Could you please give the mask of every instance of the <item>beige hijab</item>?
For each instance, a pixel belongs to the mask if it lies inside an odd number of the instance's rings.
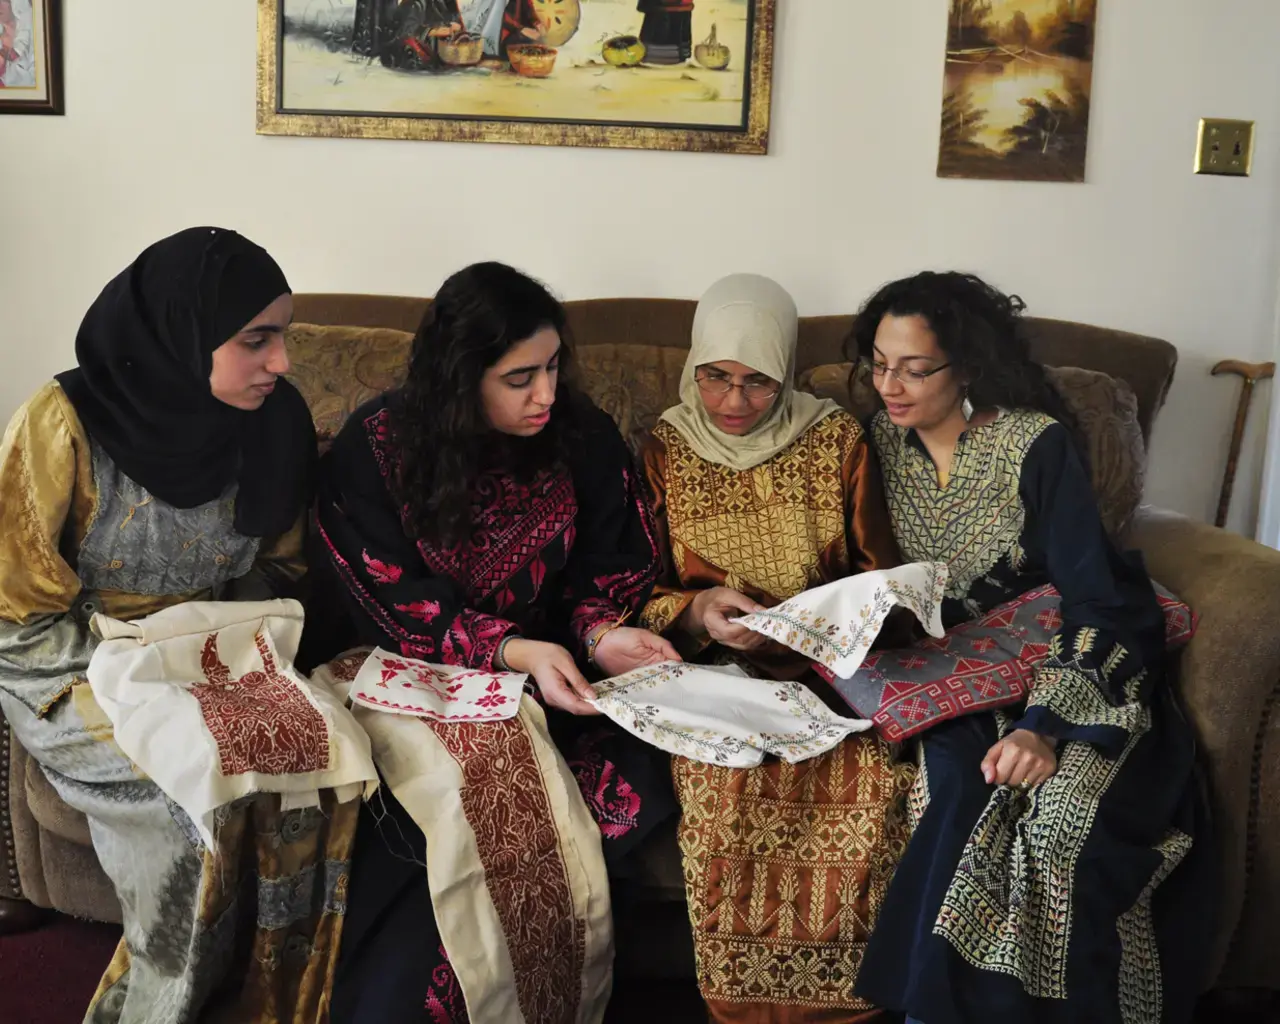
[[[792,444],[811,427],[841,408],[837,403],[794,390],[794,369],[799,320],[793,298],[778,283],[758,275],[738,274],[721,279],[704,294],[695,312],[691,349],[682,374],[680,389],[681,404],[664,412],[661,418],[672,425],[702,458],[738,471],[748,470],[767,461]],[[716,428],[705,410],[694,374],[698,366],[724,360],[735,360],[783,384],[770,409],[750,433],[741,436],[729,435]]]

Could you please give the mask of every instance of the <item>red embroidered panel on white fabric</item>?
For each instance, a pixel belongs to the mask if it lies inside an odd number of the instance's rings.
[[[577,1019],[585,954],[585,925],[575,914],[559,837],[533,745],[524,722],[518,718],[487,724],[428,722],[463,773],[462,806],[476,839],[487,887],[508,943],[519,1003],[525,1019],[543,1024],[567,1024]]]
[[[279,672],[267,637],[259,630],[254,639],[263,663],[263,671],[250,671],[236,680],[218,654],[217,633],[208,635],[200,658],[206,681],[190,689],[200,706],[204,721],[218,748],[221,774],[228,776],[252,772],[268,775],[317,772],[329,769],[330,743],[326,722],[320,712],[289,677]]]

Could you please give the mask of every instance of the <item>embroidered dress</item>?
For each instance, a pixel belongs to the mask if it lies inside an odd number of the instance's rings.
[[[274,584],[301,575],[301,528],[267,545],[233,530],[236,490],[192,510],[167,506],[125,475],[87,434],[62,388],[51,382],[18,410],[0,447],[0,706],[23,747],[35,758],[62,800],[87,816],[95,853],[114,885],[123,912],[124,936],[86,1018],[104,1024],[165,1020],[179,1024],[199,1020],[215,988],[230,996],[229,1020],[315,1021],[327,996],[345,904],[346,874],[359,805],[322,794],[321,807],[282,811],[279,797],[259,797],[221,810],[214,848],[205,847],[193,822],[122,754],[84,676],[98,642],[87,626],[94,612],[129,621],[190,600],[269,595]],[[237,948],[248,935],[253,957],[233,972]]]
[[[577,412],[582,436],[567,465],[522,476],[495,465],[473,484],[470,537],[453,547],[413,540],[391,489],[399,460],[390,432],[392,394],[374,400],[353,414],[326,457],[318,506],[318,533],[356,633],[331,642],[367,644],[427,662],[492,670],[503,639],[514,636],[561,643],[582,659],[592,630],[638,607],[649,593],[658,569],[653,524],[623,439],[609,416],[586,404]],[[353,918],[345,935],[334,1005],[334,1021],[411,1019],[427,997],[426,982],[448,968],[435,930],[420,828],[387,792],[388,818],[379,805],[364,812],[352,886]],[[626,857],[652,828],[676,810],[668,776],[660,754],[597,718],[578,718],[550,710],[549,731],[575,773],[585,801],[599,824],[610,869],[625,870]]]
[[[946,561],[952,569],[943,620],[952,627],[1039,586],[1052,583],[1061,593],[1061,623],[1024,706],[1005,713],[972,715],[936,726],[919,742],[920,772],[913,796],[915,829],[884,906],[857,988],[861,995],[929,1024],[1012,1024],[1024,1021],[1152,1024],[1190,1019],[1205,969],[1205,939],[1212,934],[1212,864],[1190,730],[1166,681],[1163,616],[1139,556],[1120,553],[1105,535],[1086,474],[1066,428],[1040,413],[1010,412],[961,436],[945,488],[918,438],[880,415],[873,424],[894,530],[905,558]],[[984,783],[980,762],[997,739],[1018,727],[1058,739],[1056,775],[1028,792]]]
[[[868,732],[848,737],[826,754],[792,765],[773,758],[756,768],[736,769],[675,757],[674,772],[682,813],[680,833],[700,989],[716,1021],[847,1022],[875,1016],[875,1004],[855,996],[853,987],[866,944],[908,834],[905,799],[915,773],[884,740]],[[702,458],[671,423],[659,423],[643,454],[666,564],[664,573],[641,617],[642,624],[678,639],[677,622],[699,591],[724,584],[768,606],[855,572],[894,566],[899,560],[887,523],[878,471],[868,441],[854,418],[839,410],[821,419],[771,458],[742,471]],[[749,657],[753,674],[800,680],[847,713],[803,657],[790,652]],[[715,661],[726,654],[714,647],[701,649],[700,658]]]

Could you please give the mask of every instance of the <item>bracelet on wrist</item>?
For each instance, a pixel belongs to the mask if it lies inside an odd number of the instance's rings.
[[[619,628],[627,621],[631,613],[627,610],[615,620],[602,624],[595,629],[586,642],[585,649],[586,660],[590,664],[594,664],[596,652],[599,644],[603,637],[613,630]]]
[[[497,671],[510,673],[511,669],[505,658],[505,650],[510,641],[518,638],[513,634],[507,634],[500,642],[493,659],[494,666]]]

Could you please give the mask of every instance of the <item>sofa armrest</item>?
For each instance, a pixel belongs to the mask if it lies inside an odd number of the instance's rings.
[[[1179,659],[1177,674],[1182,704],[1194,726],[1210,788],[1222,873],[1222,916],[1212,954],[1210,977],[1218,978],[1232,952],[1231,943],[1259,913],[1275,921],[1280,907],[1254,907],[1251,898],[1258,850],[1280,840],[1274,815],[1260,813],[1260,793],[1280,780],[1280,766],[1273,750],[1264,746],[1269,721],[1280,690],[1280,553],[1243,537],[1160,510],[1143,507],[1129,529],[1127,541],[1143,553],[1151,576],[1189,604],[1199,617],[1198,631]],[[1273,927],[1280,934],[1280,920]]]
[[[18,873],[16,847],[16,837],[11,814],[11,800],[20,799],[25,801],[25,794],[12,794],[11,758],[21,754],[13,740],[11,731],[2,711],[0,711],[0,898],[14,900],[23,899],[23,892]]]

